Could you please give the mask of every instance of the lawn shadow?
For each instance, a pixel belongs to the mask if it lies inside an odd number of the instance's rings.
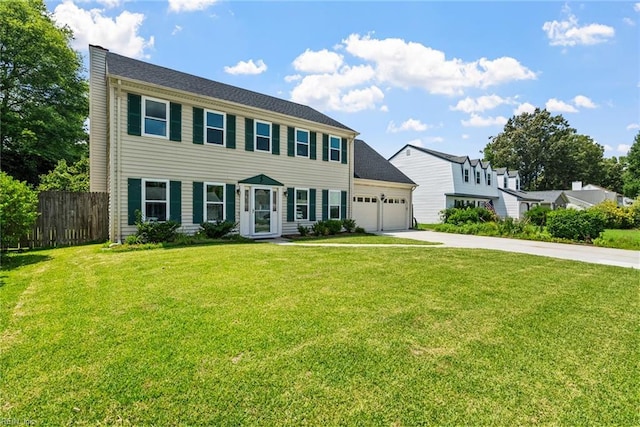
[[[47,261],[52,258],[48,255],[29,253],[26,254],[22,253],[20,254],[2,254],[0,261],[0,287],[4,286],[7,275],[5,273],[19,267]]]

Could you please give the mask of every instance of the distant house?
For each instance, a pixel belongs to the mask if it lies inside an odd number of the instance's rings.
[[[532,208],[539,205],[543,200],[535,196],[530,193],[521,191],[520,183],[521,182],[518,170],[509,170],[506,168],[497,168],[496,171],[499,194],[499,199],[495,206],[496,214],[501,217],[509,217],[519,219],[523,218],[525,213]]]
[[[264,238],[297,233],[298,224],[307,226],[319,220],[352,218],[359,195],[372,194],[391,204],[410,206],[412,182],[400,176],[396,183],[386,170],[370,175],[369,159],[357,164],[363,178],[354,178],[354,145],[357,131],[310,107],[115,54],[98,46],[90,46],[90,191],[109,192],[109,239],[119,241],[136,231],[135,221],[138,211],[144,221],[178,221],[185,233],[195,232],[203,222],[226,220],[236,222],[241,235],[253,238]],[[407,209],[380,209],[380,224],[372,224],[372,229],[386,226],[402,228],[407,226]]]

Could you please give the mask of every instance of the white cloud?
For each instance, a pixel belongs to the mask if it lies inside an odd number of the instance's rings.
[[[463,140],[466,140],[470,138],[470,135],[468,134],[462,134],[461,136]]]
[[[174,29],[171,34],[171,35],[175,35],[182,31],[183,28],[181,26],[177,25],[175,25]]]
[[[579,111],[575,107],[569,104],[555,98],[551,98],[546,102],[545,107],[549,112],[568,113],[576,113]]]
[[[89,44],[95,44],[127,56],[139,58],[148,57],[145,50],[154,46],[154,37],[150,36],[147,41],[138,33],[145,18],[145,14],[124,11],[114,19],[103,15],[103,10],[97,9],[87,10],[77,7],[72,0],[65,0],[55,8],[53,16],[56,22],[63,25],[68,25],[75,35],[72,41],[72,48],[86,52]]]
[[[383,93],[377,86],[372,86],[362,89],[355,89],[350,91],[345,95],[342,96],[340,100],[340,110],[348,112],[356,112],[368,109],[371,109],[375,108],[376,103],[380,102],[384,97]]]
[[[408,144],[419,147],[423,147],[424,145],[422,140],[420,139],[414,139],[407,142],[407,144]]]
[[[617,151],[624,154],[628,153],[631,148],[631,146],[626,144],[619,144],[616,149],[616,151]]]
[[[508,119],[502,116],[492,117],[482,117],[476,114],[471,114],[470,119],[468,120],[462,120],[461,122],[464,127],[478,127],[499,126],[503,126],[507,123]]]
[[[606,143],[603,147],[605,151],[612,151],[613,149],[613,147],[607,144]]]
[[[483,88],[516,80],[535,79],[537,75],[513,58],[504,57],[491,60],[484,58],[471,62],[464,62],[459,59],[446,59],[444,53],[416,42],[406,42],[402,39],[392,38],[380,40],[352,33],[343,43],[345,50],[353,56],[375,64],[375,78],[380,82],[403,88],[420,87],[433,94],[462,94],[465,88],[474,87]]]
[[[295,74],[297,75],[289,75],[285,76],[284,80],[288,83],[301,80],[302,78],[303,77],[299,74]]]
[[[389,112],[389,109],[387,105],[382,105],[379,110],[382,112]]]
[[[588,108],[592,109],[597,107],[597,105],[589,98],[585,96],[581,95],[577,95],[573,100],[574,103],[577,107]]]
[[[440,143],[444,142],[444,138],[439,136],[435,136],[431,137],[426,137],[425,140],[428,143]]]
[[[202,10],[206,9],[218,0],[169,0],[169,11],[174,12],[189,12]]]
[[[98,3],[107,8],[114,8],[120,6],[122,2],[121,0],[97,0],[97,4]]]
[[[308,49],[293,61],[294,68],[298,71],[308,73],[331,73],[336,72],[343,63],[343,56],[334,52],[330,52],[326,49],[319,51],[311,51]]]
[[[395,121],[390,121],[387,128],[387,132],[394,133],[406,131],[423,131],[427,130],[430,126],[421,122],[422,121],[411,118],[403,122],[400,126],[396,126]]]
[[[633,9],[634,7],[634,11],[639,12],[640,12],[640,1],[639,3],[635,3]]]
[[[514,115],[518,116],[524,113],[528,113],[530,114],[534,113],[534,112],[536,108],[535,106],[527,102],[520,104],[514,111]]]
[[[635,26],[636,24],[634,20],[630,18],[626,17],[624,17],[623,20],[623,22],[629,26]]]
[[[626,128],[627,130],[631,130],[640,129],[640,124],[636,123],[630,123]]]
[[[466,113],[481,112],[495,108],[503,104],[510,104],[514,102],[509,99],[500,97],[501,96],[493,95],[487,95],[479,97],[475,99],[468,97],[460,101],[454,106],[449,108],[452,110],[457,111],[462,111]]]
[[[605,42],[616,34],[613,27],[601,24],[591,24],[583,26],[579,26],[577,18],[566,8],[565,10],[569,15],[565,21],[549,21],[544,23],[542,28],[546,33],[552,46],[564,46],[591,45]]]
[[[229,74],[236,75],[255,75],[263,73],[267,70],[267,65],[261,59],[256,61],[255,64],[251,58],[249,61],[240,61],[234,66],[225,66],[224,71]]]

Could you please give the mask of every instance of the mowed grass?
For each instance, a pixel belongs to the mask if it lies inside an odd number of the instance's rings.
[[[131,252],[110,252],[87,246],[14,255],[2,266],[0,296],[0,419],[28,421],[36,425],[341,425],[516,425],[520,424],[585,425],[640,425],[638,383],[639,351],[639,271],[492,251],[418,247],[319,247],[231,244]]]
[[[595,242],[596,246],[610,247],[614,248],[638,250],[640,249],[640,229],[623,230],[617,229],[607,229],[601,233],[599,238]]]
[[[382,235],[362,234],[342,234],[344,235],[324,236],[317,236],[299,237],[292,240],[293,242],[306,243],[331,244],[348,244],[399,245],[439,245],[442,243],[437,243],[399,237]]]

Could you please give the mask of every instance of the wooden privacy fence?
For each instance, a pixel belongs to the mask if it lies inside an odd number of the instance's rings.
[[[96,192],[86,193],[58,191],[46,191],[39,193],[38,217],[32,231],[21,242],[21,246],[27,246],[31,248],[76,245],[91,242],[104,241],[108,240],[108,208],[109,200],[108,193]]]

